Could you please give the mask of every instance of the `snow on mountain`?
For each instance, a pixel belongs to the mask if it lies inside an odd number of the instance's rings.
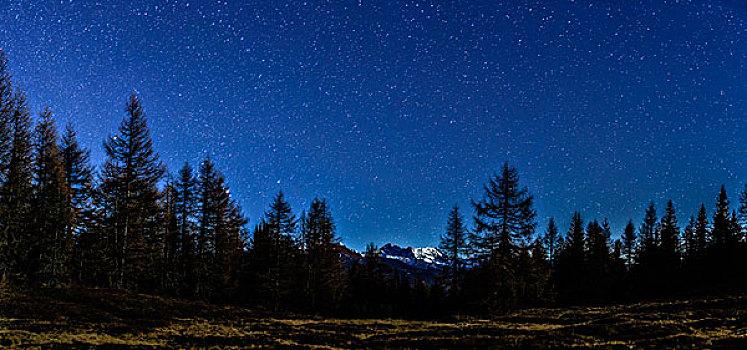
[[[432,268],[440,268],[447,264],[442,253],[437,248],[429,247],[416,248],[408,247],[405,248],[389,243],[380,248],[381,257],[394,260],[400,261],[412,267],[427,269]]]
[[[421,248],[412,248],[413,252],[416,259],[422,260],[427,263],[435,264],[439,265],[443,265],[447,262],[444,255],[438,248],[430,247],[423,247]]]

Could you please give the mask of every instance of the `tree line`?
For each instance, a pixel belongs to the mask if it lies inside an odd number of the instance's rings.
[[[450,295],[445,305],[452,311],[473,312],[481,310],[505,311],[515,307],[624,302],[646,298],[662,298],[735,292],[747,289],[747,184],[741,194],[736,210],[731,209],[726,189],[722,186],[716,198],[714,214],[709,218],[705,205],[701,204],[696,215],[691,216],[683,230],[679,223],[673,201],[667,202],[663,215],[659,216],[653,202],[649,203],[639,228],[630,220],[618,239],[614,239],[608,220],[591,220],[586,223],[579,212],[573,213],[568,230],[563,235],[552,217],[543,232],[538,232],[532,197],[525,187],[521,187],[516,169],[505,163],[500,174],[490,178],[485,187],[484,198],[474,202],[474,228],[467,229],[458,207],[454,207],[449,216],[446,233],[441,239],[441,247],[449,259],[446,277]]]
[[[565,235],[551,218],[545,230],[539,229],[531,195],[520,183],[517,170],[507,164],[485,184],[483,197],[473,202],[473,225],[468,226],[458,206],[451,209],[440,247],[449,263],[434,281],[425,281],[385,264],[374,244],[368,246],[362,258],[351,258],[339,241],[330,207],[324,199],[313,199],[308,209],[296,215],[281,191],[251,230],[222,173],[208,157],[195,169],[186,162],[176,175],[169,174],[155,150],[142,104],[136,93],[128,97],[119,130],[104,142],[105,162],[95,170],[72,125],[59,132],[51,109],[44,108],[34,122],[23,91],[14,87],[5,57],[0,49],[0,286],[22,287],[79,285],[154,293],[215,302],[254,305],[277,311],[284,310],[363,316],[435,317],[456,313],[499,313],[518,307],[566,304],[622,302],[641,298],[662,297],[692,293],[705,294],[742,290],[747,286],[747,189],[742,192],[738,210],[732,211],[724,187],[718,195],[714,214],[709,216],[703,204],[682,230],[671,200],[660,218],[653,203],[649,205],[639,228],[631,220],[616,240],[607,220],[585,222],[580,213],[574,213]]]

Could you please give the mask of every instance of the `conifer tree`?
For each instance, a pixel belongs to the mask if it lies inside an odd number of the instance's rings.
[[[339,241],[335,233],[335,225],[326,201],[321,199],[315,198],[312,202],[309,210],[302,223],[302,235],[304,239],[305,254],[304,258],[305,292],[309,306],[313,310],[332,310],[337,307],[343,292],[343,273],[338,251],[336,246]]]
[[[12,241],[11,236],[11,232],[8,227],[10,218],[9,213],[7,193],[9,176],[9,168],[11,156],[13,136],[12,117],[15,109],[13,92],[10,73],[7,68],[7,60],[3,51],[0,47],[0,284],[4,283],[11,272],[11,254],[14,253],[11,248]]]
[[[586,234],[586,245],[587,249],[586,258],[586,280],[584,283],[591,299],[598,301],[608,293],[609,283],[610,258],[609,237],[607,234],[606,229],[595,220],[593,220],[587,225]]]
[[[651,201],[646,209],[644,218],[639,230],[639,239],[640,241],[638,255],[638,267],[639,265],[642,280],[640,286],[649,286],[655,283],[656,273],[654,272],[660,243],[659,238],[660,228],[659,221],[654,203]]]
[[[57,142],[58,136],[51,111],[46,107],[40,116],[41,120],[36,126],[34,143],[35,153],[33,177],[34,190],[32,203],[33,223],[29,225],[33,232],[32,240],[28,246],[33,257],[27,261],[27,267],[33,275],[33,280],[43,284],[58,284],[66,282],[69,277],[70,259],[72,251],[73,238],[69,230],[72,212],[69,206],[69,193],[64,170],[64,160],[59,151]]]
[[[516,302],[517,268],[517,259],[521,250],[527,250],[529,241],[535,230],[535,218],[536,214],[533,208],[533,198],[526,188],[520,187],[518,172],[506,163],[502,169],[501,175],[492,177],[484,187],[484,197],[479,201],[472,203],[476,211],[475,222],[476,241],[472,242],[481,264],[480,268],[485,270],[490,285],[485,302],[490,309],[505,310]]]
[[[624,230],[622,238],[622,253],[624,257],[628,271],[633,267],[633,265],[636,261],[637,241],[637,237],[634,224],[630,219]]]
[[[263,302],[275,310],[279,310],[283,303],[289,301],[295,281],[297,256],[297,250],[293,236],[296,232],[297,220],[281,191],[274,200],[260,225],[255,228],[250,258],[250,262],[254,275],[252,279],[256,290],[257,296]]]
[[[675,268],[679,263],[680,258],[679,249],[679,242],[680,230],[673,203],[670,199],[666,207],[664,216],[662,217],[660,227],[660,252],[662,261],[661,262],[666,268]]]
[[[67,205],[70,212],[70,219],[66,231],[66,236],[74,238],[73,257],[74,262],[71,271],[75,273],[76,280],[90,282],[90,277],[94,274],[91,270],[93,266],[97,265],[96,261],[100,253],[98,245],[99,241],[93,232],[94,220],[94,214],[93,193],[94,189],[93,178],[93,170],[90,164],[90,158],[89,151],[81,147],[77,139],[77,134],[70,124],[68,124],[63,135],[59,147],[64,166],[65,180],[68,190],[68,198]]]
[[[564,244],[558,254],[557,264],[555,273],[556,277],[559,297],[561,301],[566,302],[574,301],[584,292],[586,287],[584,279],[586,254],[585,251],[585,235],[582,217],[579,212],[575,212],[571,220],[571,224],[564,240]]]
[[[160,284],[166,292],[174,294],[177,292],[181,282],[179,273],[180,253],[180,244],[179,229],[177,213],[177,191],[175,183],[169,175],[167,182],[160,198],[161,213],[162,217],[160,218],[163,241],[162,252],[161,280]]]
[[[683,231],[682,243],[683,259],[684,263],[689,264],[693,259],[696,255],[695,252],[697,245],[696,236],[695,234],[696,222],[695,218],[692,214],[689,219],[688,223]]]
[[[12,125],[12,116],[15,109],[13,91],[10,72],[8,71],[6,58],[3,50],[0,48],[0,189],[4,186],[7,181],[8,172],[8,168],[10,161],[10,155],[12,147],[13,130]]]
[[[448,270],[449,285],[450,289],[450,294],[457,295],[462,279],[461,273],[462,267],[462,260],[467,252],[466,231],[463,218],[460,213],[458,206],[455,205],[450,212],[447,224],[446,234],[441,237],[439,246],[440,250],[444,252],[449,265]]]
[[[112,287],[129,289],[142,287],[155,288],[153,271],[157,271],[162,242],[159,227],[158,185],[164,173],[164,168],[153,148],[153,143],[141,103],[136,94],[132,93],[128,100],[126,107],[127,116],[120,126],[118,134],[109,138],[104,145],[107,158],[102,168],[100,192],[103,215],[102,222],[106,243],[105,253],[108,258],[109,283]]]
[[[12,134],[11,147],[3,196],[4,201],[3,205],[4,213],[3,224],[5,245],[6,267],[1,280],[14,279],[22,283],[29,281],[29,268],[33,267],[34,254],[32,250],[34,242],[33,232],[28,224],[31,220],[33,162],[31,132],[31,119],[29,110],[27,106],[25,94],[17,91],[14,95],[13,109],[11,115]]]
[[[537,238],[534,242],[531,249],[531,260],[530,264],[531,268],[529,279],[528,291],[529,303],[534,304],[550,301],[545,299],[550,291],[549,278],[550,280],[550,262],[548,259],[548,254],[544,244],[541,239]]]
[[[718,251],[722,251],[736,243],[736,240],[731,229],[729,206],[729,202],[725,186],[722,185],[719,194],[717,198],[716,207],[713,218],[713,226],[711,234],[714,248]]]
[[[246,247],[247,234],[246,227],[248,221],[243,214],[241,209],[235,200],[231,199],[229,195],[225,216],[218,231],[216,244],[217,250],[217,259],[220,264],[221,282],[222,296],[228,300],[234,300],[240,288],[241,276],[241,268],[243,265],[243,259]],[[225,192],[230,195],[230,192],[226,186]]]
[[[706,208],[704,204],[701,204],[698,213],[695,228],[695,243],[693,247],[693,255],[695,256],[702,257],[706,249],[709,245],[711,240],[710,237],[709,225]]]
[[[653,254],[659,244],[659,231],[658,218],[655,206],[653,202],[650,202],[646,210],[644,219],[639,231],[641,255],[644,255],[640,258],[644,259],[649,254]]]
[[[546,249],[548,256],[549,262],[552,266],[556,262],[557,254],[561,247],[563,243],[563,239],[559,234],[554,218],[549,218],[548,225],[546,231],[543,237],[543,242],[546,247]]]
[[[217,236],[228,205],[228,198],[223,187],[223,178],[216,169],[212,160],[208,158],[203,161],[200,168],[199,181],[199,226],[197,236],[197,248],[196,295],[209,300],[217,290],[221,278],[220,269],[221,265],[217,257]]]
[[[178,290],[181,295],[189,297],[194,295],[196,289],[197,277],[197,248],[196,239],[198,216],[197,185],[197,181],[193,174],[193,170],[189,164],[185,163],[179,173],[179,178],[175,186],[175,215],[178,227],[178,271],[179,285]]]

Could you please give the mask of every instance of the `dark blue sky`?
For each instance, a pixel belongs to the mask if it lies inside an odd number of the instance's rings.
[[[63,122],[73,121],[98,164],[102,159],[101,143],[122,120],[125,98],[133,88],[142,95],[158,151],[173,172],[185,161],[195,164],[208,153],[215,159],[251,221],[255,222],[276,192],[282,188],[298,211],[316,195],[329,198],[344,242],[359,249],[367,242],[433,245],[443,230],[450,205],[457,203],[468,209],[469,199],[479,197],[483,181],[506,160],[518,167],[524,183],[536,197],[541,226],[552,215],[565,227],[572,211],[578,209],[588,218],[609,217],[618,232],[629,217],[638,221],[649,199],[662,206],[668,197],[674,200],[683,222],[702,200],[711,208],[720,183],[726,184],[733,199],[747,177],[747,3],[740,1],[549,1],[545,2],[499,1],[392,2],[367,0],[318,2],[226,1],[130,1],[125,6],[113,1],[0,1],[0,44],[9,56],[16,83],[26,90],[35,112],[48,103]]]

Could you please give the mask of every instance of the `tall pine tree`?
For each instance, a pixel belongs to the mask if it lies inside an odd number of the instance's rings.
[[[108,272],[109,284],[116,288],[141,288],[154,289],[157,275],[161,244],[158,199],[160,194],[157,187],[165,170],[153,148],[153,143],[140,100],[136,94],[132,93],[126,105],[127,116],[120,126],[118,134],[109,138],[104,145],[107,158],[102,168],[100,189],[102,200],[103,214],[102,223],[106,241],[105,253],[108,258]]]
[[[6,180],[3,192],[3,235],[5,243],[4,254],[6,260],[2,278],[5,282],[9,279],[18,281],[22,283],[28,282],[34,265],[35,258],[33,230],[30,225],[33,196],[32,186],[33,170],[33,155],[31,133],[31,117],[26,102],[25,94],[17,91],[14,95],[13,109],[11,113],[12,137]]]
[[[27,262],[27,267],[33,269],[34,281],[46,284],[60,284],[68,281],[73,238],[70,230],[72,215],[69,204],[69,193],[64,168],[64,160],[58,148],[58,135],[51,111],[47,108],[41,113],[41,120],[35,129],[34,190],[32,206],[34,224],[29,225],[33,230],[34,237],[30,245],[34,258]]]
[[[343,272],[337,247],[339,240],[336,235],[334,222],[326,201],[321,199],[314,199],[303,221],[303,232],[305,252],[304,261],[304,287],[306,299],[309,303],[308,307],[312,310],[329,312],[337,308],[342,296],[344,285]]]
[[[91,268],[97,264],[99,243],[98,237],[94,233],[93,227],[95,224],[93,196],[94,187],[93,178],[93,170],[90,164],[90,158],[89,151],[81,147],[78,141],[76,130],[68,123],[59,146],[64,166],[65,179],[68,189],[68,198],[67,205],[70,212],[70,219],[66,228],[66,235],[74,238],[73,257],[74,262],[70,272],[75,274],[76,280],[84,282],[93,282],[91,277],[94,273]]]
[[[516,302],[517,294],[518,278],[517,271],[519,254],[528,249],[528,243],[534,232],[536,224],[535,219],[536,214],[533,208],[533,198],[525,187],[520,187],[518,174],[517,170],[506,163],[502,168],[501,175],[492,177],[484,187],[485,192],[482,200],[472,203],[476,211],[475,224],[476,241],[472,242],[489,286],[483,301],[488,308],[496,310],[505,310]]]
[[[448,219],[446,234],[441,237],[439,248],[444,253],[449,265],[448,270],[448,274],[450,293],[452,295],[458,294],[462,279],[462,261],[467,252],[466,231],[464,224],[464,220],[460,213],[458,206],[455,205],[450,212]]]

